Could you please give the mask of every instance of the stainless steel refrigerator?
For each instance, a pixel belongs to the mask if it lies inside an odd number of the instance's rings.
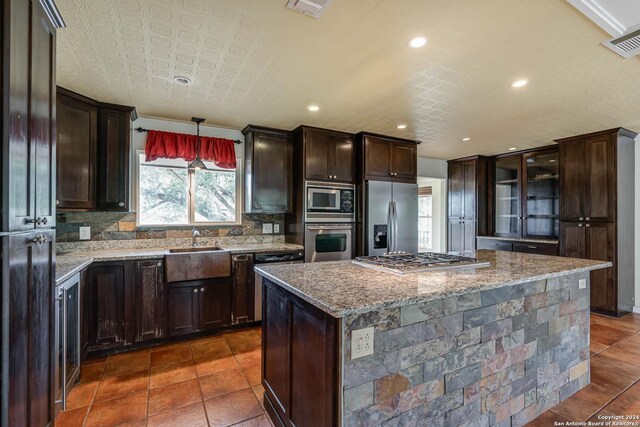
[[[366,188],[365,248],[366,255],[381,255],[388,252],[402,251],[407,252],[418,252],[418,184],[395,183],[380,181],[367,181]]]

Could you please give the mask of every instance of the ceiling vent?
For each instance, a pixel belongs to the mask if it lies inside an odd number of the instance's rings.
[[[640,54],[640,28],[621,37],[603,42],[602,44],[625,58],[629,58]]]
[[[289,0],[287,7],[294,10],[311,17],[318,18],[323,14],[326,8],[331,2],[333,0]]]

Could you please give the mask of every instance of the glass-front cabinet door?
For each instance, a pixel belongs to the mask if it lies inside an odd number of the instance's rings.
[[[525,174],[526,178],[523,183],[524,211],[524,237],[556,239],[559,234],[559,174],[558,165],[559,154],[557,150],[527,153],[523,155],[523,163],[526,170]]]
[[[521,163],[521,155],[495,159],[494,200],[494,234],[498,236],[521,236],[521,207],[519,187]]]

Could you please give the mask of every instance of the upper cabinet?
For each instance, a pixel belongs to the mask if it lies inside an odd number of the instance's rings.
[[[129,173],[131,121],[136,119],[135,109],[131,107],[101,103],[81,95],[59,87],[57,102],[58,145],[57,150],[57,186],[56,205],[58,210],[79,211],[129,211]]]
[[[129,173],[131,120],[135,110],[131,107],[106,104],[101,104],[98,113],[98,187],[97,210],[104,211],[129,211]]]
[[[287,213],[291,211],[292,205],[292,176],[293,148],[291,132],[287,131],[250,125],[242,131],[245,136],[245,203],[244,207],[246,213]]]
[[[354,183],[354,138],[352,134],[304,126],[302,126],[294,131],[296,147],[304,147],[304,162],[305,172],[304,176],[306,180],[321,181],[333,181],[347,183]]]
[[[417,142],[413,141],[372,134],[366,133],[359,133],[358,138],[362,153],[362,160],[361,164],[364,180],[379,180],[415,183],[417,179]]]
[[[96,202],[95,196],[96,192],[97,138],[97,126],[98,108],[96,102],[80,95],[62,88],[58,88],[57,99],[57,123],[58,133],[57,156],[57,182],[56,205],[59,210],[95,210]]]

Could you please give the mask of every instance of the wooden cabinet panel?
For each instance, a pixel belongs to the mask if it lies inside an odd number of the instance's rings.
[[[86,288],[89,296],[85,299],[87,303],[88,340],[89,351],[94,351],[123,346],[133,342],[133,304],[132,265],[129,261],[119,263],[100,263],[89,268],[87,276],[88,283]]]
[[[463,222],[464,232],[464,247],[463,251],[467,252],[470,251],[474,251],[476,248],[476,234],[477,236],[476,227],[476,220],[466,220]]]
[[[477,173],[477,162],[472,160],[473,161],[462,162],[463,176],[464,179],[462,193],[463,204],[462,217],[466,220],[472,220],[477,218],[476,204],[477,192],[476,188],[478,184],[476,179]]]
[[[560,238],[559,243],[560,255],[563,256],[577,258],[587,258],[585,229],[582,223],[578,223],[562,222],[560,225]]]
[[[195,332],[199,329],[198,304],[199,306],[198,290],[198,286],[176,286],[170,285],[167,289],[167,333],[171,336],[182,335]]]
[[[213,279],[208,281],[208,283],[199,287],[199,326],[200,330],[204,330],[211,329],[231,324],[231,304],[230,283],[228,278],[223,279]]]
[[[5,251],[7,268],[3,292],[7,299],[2,308],[2,318],[8,334],[3,345],[2,371],[9,374],[2,379],[7,381],[1,398],[3,408],[2,421],[8,425],[31,425],[44,426],[52,423],[53,409],[53,401],[50,397],[50,393],[53,388],[52,365],[53,300],[52,295],[54,280],[55,235],[53,231],[44,231],[3,237],[3,247],[9,250]],[[43,238],[47,239],[38,244],[34,239]]]
[[[137,342],[156,339],[164,336],[164,293],[163,264],[162,260],[144,260],[135,262],[135,271],[134,290],[136,311],[135,328],[135,341]]]
[[[58,88],[57,103],[57,185],[56,205],[59,210],[94,210],[96,205],[95,194],[96,181],[97,141],[97,104],[88,99],[82,100],[62,88]]]
[[[353,183],[355,174],[354,167],[354,141],[353,136],[349,135],[350,136],[343,136],[335,139],[332,152],[332,173],[335,177],[333,180],[346,183]]]
[[[587,168],[587,158],[585,152],[585,147],[582,141],[574,141],[560,144],[560,186],[561,190],[560,205],[560,213],[562,221],[579,221],[583,219],[585,215],[588,195]]]
[[[36,228],[44,228],[55,227],[55,205],[56,147],[55,143],[56,127],[55,104],[56,88],[55,81],[55,71],[56,63],[55,59],[56,39],[55,30],[41,5],[32,6],[31,65],[30,135],[33,153],[31,168],[33,168],[34,184],[34,207],[33,217],[37,219]]]
[[[448,251],[460,252],[464,251],[465,243],[465,235],[464,222],[460,220],[450,220],[448,226]]]
[[[590,283],[591,306],[600,309],[614,311],[617,309],[617,288],[615,278],[615,225],[610,223],[594,223],[584,227],[586,231],[586,236],[587,258],[597,260],[612,261],[614,266],[604,269],[592,271]]]
[[[336,343],[332,338],[336,337],[335,323],[327,314],[308,304],[295,301],[291,305],[292,310],[291,319],[292,324],[291,333],[291,397],[290,420],[293,425],[317,426],[319,427],[333,425],[336,416],[335,409],[334,389],[336,372],[335,356],[336,352]]]
[[[394,178],[396,179],[414,181],[417,179],[417,148],[415,144],[403,143],[396,143],[392,145],[393,152],[391,172],[394,173]]]
[[[292,140],[290,132],[249,126],[242,131],[245,136],[245,213],[290,213],[292,205]]]
[[[331,166],[331,153],[334,144],[331,139],[331,135],[324,132],[320,132],[311,130],[304,129],[303,135],[305,150],[305,178],[308,180],[315,180],[326,181],[332,179],[333,172],[330,170]]]
[[[284,291],[271,284],[266,279],[263,283],[263,316],[262,339],[263,343],[262,374],[262,383],[270,397],[271,402],[275,407],[276,411],[281,418],[287,418],[289,413],[290,395],[290,332],[291,328],[290,311],[290,304]]]
[[[365,136],[364,145],[364,150],[365,154],[364,161],[364,166],[365,178],[370,179],[383,178],[388,180],[391,176],[391,166],[392,146],[390,141],[369,136]]]
[[[448,168],[448,215],[449,219],[458,220],[464,218],[464,199],[465,201],[464,193],[465,187],[464,162],[450,162]]]
[[[587,188],[586,207],[582,216],[590,218],[591,221],[615,221],[615,191],[616,186],[615,171],[615,143],[610,135],[601,136],[590,138],[584,143],[586,153],[587,177]]]
[[[543,255],[556,256],[558,255],[558,246],[551,244],[529,243],[521,243],[513,242],[513,252],[526,253]]]
[[[232,295],[231,318],[231,323],[234,324],[250,322],[254,320],[255,289],[254,259],[252,254],[240,254],[232,256]]]
[[[125,110],[100,107],[98,113],[98,144],[99,148],[98,161],[98,209],[105,211],[129,211],[129,179],[130,139],[131,108],[125,107]]]

